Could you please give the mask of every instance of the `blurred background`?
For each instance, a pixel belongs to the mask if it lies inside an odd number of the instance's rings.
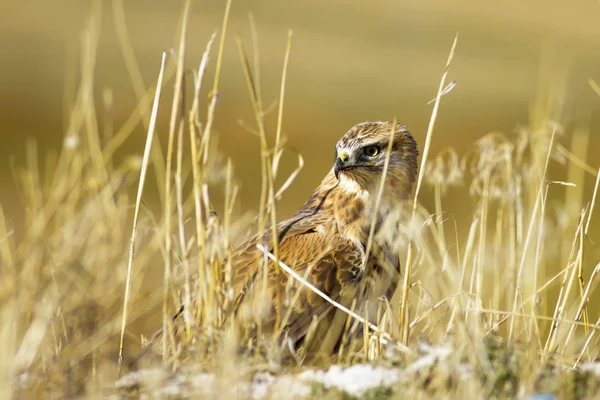
[[[392,120],[395,116],[415,134],[421,150],[432,107],[426,103],[434,97],[455,35],[459,31],[458,47],[448,80],[456,80],[456,88],[443,98],[432,145],[432,156],[449,145],[464,153],[476,139],[494,130],[509,134],[530,123],[533,108],[540,107],[564,127],[567,134],[559,139],[568,149],[570,132],[577,127],[591,130],[587,160],[595,169],[600,161],[598,132],[600,98],[589,88],[588,79],[600,80],[600,1],[517,1],[477,2],[453,0],[427,1],[417,0],[399,1],[234,0],[227,34],[215,126],[219,150],[233,161],[236,179],[241,185],[239,213],[257,207],[259,195],[259,140],[239,124],[254,126],[254,119],[235,41],[238,34],[250,52],[252,40],[249,18],[251,12],[257,26],[262,97],[266,106],[277,100],[288,29],[293,29],[293,42],[288,75],[283,128],[290,148],[304,155],[305,167],[279,208],[284,217],[296,211],[332,165],[335,141],[351,126],[365,120]],[[137,1],[105,1],[57,0],[50,2],[3,2],[0,6],[0,46],[3,52],[0,67],[0,202],[16,223],[21,205],[14,191],[13,165],[23,165],[26,139],[36,139],[39,154],[60,148],[79,81],[82,31],[95,4],[102,17],[94,87],[100,121],[107,112],[102,99],[112,98],[110,117],[117,130],[134,110],[137,99],[118,39],[118,27],[126,27],[145,87],[155,83],[162,50],[175,48],[183,2],[151,0]],[[187,67],[196,68],[209,36],[221,26],[226,1],[192,1],[188,40]],[[141,123],[119,154],[142,154],[146,131]],[[164,144],[167,136],[168,112],[166,106],[159,117],[159,134]],[[296,162],[296,155],[285,153],[284,171],[292,171]],[[267,117],[269,135],[275,134],[276,110]],[[216,58],[213,54],[207,83],[211,82]],[[428,196],[422,197],[426,206],[431,204]]]

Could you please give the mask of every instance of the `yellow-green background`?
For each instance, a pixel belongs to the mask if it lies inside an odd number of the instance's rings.
[[[578,123],[591,128],[588,162],[595,168],[599,162],[598,111],[600,100],[587,85],[588,78],[600,79],[600,1],[402,1],[234,0],[226,42],[215,128],[220,136],[219,149],[233,160],[241,190],[239,211],[251,209],[259,202],[259,140],[239,126],[238,119],[253,126],[253,116],[234,39],[238,33],[250,50],[251,39],[248,16],[252,11],[258,29],[263,99],[267,105],[277,98],[288,29],[293,29],[294,37],[288,77],[283,129],[291,147],[303,153],[307,164],[279,208],[287,216],[301,204],[332,164],[334,143],[349,127],[362,120],[386,120],[396,116],[415,134],[421,149],[432,106],[425,105],[434,95],[456,31],[461,32],[450,78],[457,81],[457,87],[443,99],[432,146],[433,155],[449,144],[463,152],[477,138],[491,131],[511,132],[529,122],[531,105],[540,91],[543,99],[557,99],[564,111],[555,117],[570,131]],[[72,104],[78,77],[81,34],[93,3],[81,0],[57,0],[53,1],[3,1],[0,10],[0,202],[16,223],[22,208],[12,188],[11,157],[22,165],[26,138],[36,138],[40,154],[49,148],[59,148],[68,119],[68,104]],[[146,85],[155,82],[162,50],[174,47],[183,3],[179,1],[125,1],[127,29]],[[95,84],[98,113],[102,119],[101,94],[107,87],[113,90],[115,127],[119,127],[133,110],[136,99],[117,40],[111,1],[101,1],[102,17]],[[210,34],[220,27],[225,1],[192,1],[188,40],[188,67],[196,67]],[[142,154],[145,131],[141,124],[121,152]],[[167,133],[168,107],[162,108],[158,133],[164,142]],[[296,157],[288,152],[284,169],[290,172]],[[268,118],[270,133],[274,131],[275,113]],[[444,203],[457,212],[463,203]],[[570,138],[568,134],[558,140],[568,147]],[[564,173],[555,168],[555,179],[564,178]],[[209,76],[214,71],[213,55]],[[426,206],[432,202],[425,196]]]

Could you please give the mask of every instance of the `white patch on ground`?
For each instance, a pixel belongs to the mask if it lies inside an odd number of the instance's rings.
[[[260,399],[271,398],[275,399],[280,398],[305,398],[310,396],[312,390],[309,383],[299,380],[297,376],[291,375],[274,376],[268,373],[261,373],[255,375],[251,384],[251,393],[253,399]]]
[[[256,399],[267,399],[288,398],[301,399],[310,397],[313,383],[321,384],[327,389],[334,388],[355,396],[359,396],[372,389],[383,386],[388,387],[411,379],[421,371],[431,368],[449,358],[453,351],[450,347],[442,346],[437,347],[420,346],[419,351],[423,355],[404,368],[391,368],[362,363],[345,368],[335,365],[326,370],[306,370],[296,375],[289,374],[277,375],[267,372],[261,372],[254,374],[251,381],[226,382],[223,377],[217,378],[214,374],[202,372],[184,372],[173,374],[157,369],[142,370],[128,374],[117,381],[115,387],[121,391],[138,387],[141,393],[150,393],[154,396],[200,396],[204,398],[224,398],[230,395]]]
[[[308,370],[299,374],[297,378],[308,383],[315,382],[320,383],[326,388],[335,388],[353,395],[360,395],[371,389],[381,386],[389,386],[394,384],[400,380],[401,376],[401,370],[374,366],[367,364],[359,364],[344,369],[339,366],[335,365],[331,367],[327,371],[317,370]]]
[[[586,362],[588,363],[583,363],[580,367],[582,371],[587,371],[592,373],[596,375],[596,376],[600,376],[600,363],[598,362]]]
[[[421,345],[419,350],[425,354],[416,360],[407,367],[404,371],[406,373],[414,373],[424,369],[434,366],[437,362],[442,361],[446,359],[452,354],[453,350],[452,348],[444,346],[433,347],[425,345]]]
[[[136,371],[128,374],[119,379],[116,383],[115,386],[117,389],[130,387],[135,385],[141,382],[151,381],[155,381],[164,378],[166,373],[160,369],[144,369],[142,370]]]

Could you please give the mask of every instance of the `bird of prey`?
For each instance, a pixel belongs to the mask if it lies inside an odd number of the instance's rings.
[[[410,196],[416,178],[418,150],[414,139],[404,125],[388,122],[363,122],[351,128],[336,144],[336,158],[333,166],[308,200],[293,217],[276,224],[276,236],[271,233],[250,238],[233,252],[227,273],[233,319],[245,338],[251,338],[259,332],[277,336],[277,340],[292,348],[304,350],[304,357],[332,354],[340,342],[349,316],[283,271],[258,248],[256,244],[262,244],[281,261],[333,300],[360,313],[376,316],[377,298],[391,296],[400,273],[398,255],[393,250],[393,235],[380,235],[382,229],[397,229],[398,222],[396,210],[401,202]],[[364,308],[368,303],[370,310]]]

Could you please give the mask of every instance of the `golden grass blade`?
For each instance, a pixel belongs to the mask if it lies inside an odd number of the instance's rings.
[[[188,0],[185,3],[181,23],[181,30],[179,40],[179,46],[177,56],[177,69],[175,77],[174,94],[169,125],[169,132],[167,148],[167,155],[165,177],[165,205],[164,209],[165,227],[164,245],[165,249],[164,284],[163,311],[163,346],[163,360],[167,360],[167,342],[170,317],[168,306],[168,300],[171,271],[172,267],[171,260],[172,252],[171,237],[171,224],[172,210],[171,185],[172,165],[174,141],[177,123],[180,115],[180,104],[182,100],[182,94],[186,46],[187,24],[190,5],[190,1]]]
[[[571,271],[570,275],[565,274],[561,286],[553,315],[553,322],[547,336],[543,351],[543,359],[545,360],[548,356],[550,352],[554,351],[558,337],[560,323],[564,321],[562,317],[566,309],[569,294],[576,278],[579,267],[579,260],[582,255],[579,250],[578,242],[580,244],[581,233],[583,229],[583,214],[579,217],[579,222],[575,233],[570,255],[569,260],[574,259],[568,264]]]
[[[156,88],[151,88],[147,91],[140,69],[130,37],[127,26],[123,4],[123,0],[112,0],[113,19],[118,41],[128,74],[138,101],[138,105],[130,117],[121,128],[117,134],[109,142],[107,147],[104,151],[105,160],[111,157],[116,149],[128,138],[137,124],[141,120],[146,130],[148,129],[148,121],[150,110],[149,100],[151,94]],[[161,190],[165,187],[161,183],[162,178],[165,174],[164,158],[160,146],[155,144],[152,148],[151,159],[156,173],[157,187],[159,191],[159,199],[162,201],[164,194]],[[165,74],[166,82],[172,75],[175,70],[167,71]]]
[[[270,158],[264,123],[264,115],[256,89],[256,85],[242,41],[238,36],[236,40],[239,54],[255,118],[258,129],[261,151],[261,187],[259,205],[259,210],[257,232],[258,237],[263,237],[267,229],[267,218],[270,213],[272,229],[275,231],[276,223],[276,215],[274,211],[274,202],[270,202],[268,196],[272,189],[273,179],[273,175],[271,169],[272,164]],[[262,262],[261,274],[263,285],[266,285],[267,269],[268,262]],[[274,236],[273,250],[277,259],[278,257],[279,243],[275,234]],[[277,284],[275,302],[280,303],[282,299],[281,287]],[[277,310],[275,330],[277,332],[282,317],[278,307]],[[276,273],[278,277],[280,273],[279,264],[276,262]],[[227,263],[228,272],[231,268],[231,262]],[[261,330],[260,325],[257,329]]]
[[[176,193],[177,225],[179,240],[179,250],[184,273],[184,317],[186,332],[189,338],[191,330],[191,319],[189,315],[189,306],[191,303],[191,281],[190,266],[187,247],[187,241],[185,231],[185,223],[183,191],[183,137],[183,133],[185,125],[182,116],[179,123],[177,138],[177,152],[176,169],[174,177]]]
[[[588,352],[589,346],[593,338],[600,327],[600,318],[599,318],[596,323],[591,329],[590,333],[587,335],[586,340],[580,352],[578,357],[574,363],[572,368],[576,368],[579,365],[584,354]]]
[[[127,26],[123,4],[123,0],[112,0],[112,11],[113,19],[118,41],[133,88],[139,102],[139,110],[141,114],[143,123],[147,129],[149,115],[150,111],[148,95],[145,88],[145,84],[136,58],[134,49],[131,43],[130,37]]]
[[[303,169],[304,165],[304,160],[301,154],[298,154],[298,165],[294,171],[292,171],[292,172],[286,180],[281,186],[275,195],[275,200],[280,200],[284,192],[289,188],[300,172]]]
[[[454,89],[456,85],[456,81],[454,80],[450,82],[449,82],[447,86],[442,90],[441,96],[443,96],[447,94]],[[437,98],[438,97],[435,97],[429,101],[426,105],[429,105],[435,102]]]
[[[589,226],[591,221],[592,215],[595,205],[600,182],[600,169],[599,167],[597,174],[594,188],[592,198],[590,205],[590,208],[584,231],[584,233],[587,237]]]
[[[207,44],[200,61],[195,77],[194,93],[193,100],[190,113],[190,127],[195,127],[195,124],[198,117],[199,112],[200,92],[203,80],[204,74],[205,73],[213,43],[216,37],[216,32],[213,32]],[[198,162],[201,160],[197,157],[193,159],[193,162]]]
[[[600,262],[593,270],[585,289],[581,297],[581,299],[574,316],[574,320],[577,321],[581,319],[584,315],[584,312],[589,301],[590,293],[592,289],[592,284],[597,275],[600,271]],[[564,345],[561,351],[561,355],[563,355],[567,345],[573,335],[576,326],[572,325],[568,333],[564,342]]]
[[[539,315],[534,316],[529,313],[519,313],[521,312],[514,313],[511,311],[506,311],[483,308],[467,308],[466,311],[471,312],[486,314],[502,315],[510,317],[531,318],[546,321],[550,321],[556,323],[562,323],[577,326],[590,328],[592,329],[596,327],[596,325],[576,320],[573,320],[562,318],[551,317]]]
[[[7,225],[6,220],[4,209],[0,206],[0,259],[2,267],[2,273],[4,277],[12,276],[15,272],[14,258],[11,243],[11,239],[14,235],[14,231],[9,229]]]
[[[279,103],[278,112],[276,133],[274,149],[273,164],[272,168],[273,172],[273,177],[275,178],[277,174],[279,163],[281,157],[282,151],[280,147],[283,113],[287,72],[291,50],[293,32],[289,29],[288,33],[288,37],[284,60],[280,89]]]
[[[264,113],[261,107],[261,101],[258,95],[256,85],[243,44],[238,36],[237,41],[238,49],[248,88],[259,133],[261,149],[261,166],[263,181],[262,179],[258,234],[260,238],[266,230],[266,221],[264,213],[265,209],[268,214],[271,230],[275,233],[277,224],[276,207],[276,196],[274,186],[276,171],[274,168],[276,166],[275,161],[279,150],[275,147],[275,154],[272,161],[270,157],[270,151],[268,145],[264,120]],[[282,76],[282,83],[279,113],[281,118],[283,109],[283,99],[285,91],[284,87],[287,71],[287,65],[291,48],[291,33],[288,37],[288,42],[284,64],[284,70]],[[277,259],[279,252],[279,244],[275,235],[273,236],[273,252]],[[276,303],[282,302],[282,294],[279,286],[276,287]],[[276,328],[280,323],[282,317],[277,307]],[[276,274],[279,275],[279,264],[276,262]],[[280,132],[281,126],[281,119],[278,119],[278,129]],[[276,140],[279,140],[279,132]],[[267,272],[263,269],[263,273]]]
[[[190,143],[192,159],[193,191],[196,231],[196,242],[198,254],[198,265],[199,287],[197,299],[198,305],[198,314],[201,310],[200,304],[208,305],[208,286],[204,252],[206,239],[206,230],[203,221],[202,195],[201,190],[204,178],[200,168],[201,158],[201,150],[197,136],[198,136],[197,129],[200,129],[200,125],[195,121],[198,119],[200,91],[211,49],[217,33],[213,33],[207,44],[206,48],[202,56],[195,78],[194,97],[191,109],[189,120]],[[208,317],[209,315],[208,309],[204,309],[202,314]]]
[[[262,99],[261,90],[260,58],[258,39],[258,31],[253,13],[251,11],[248,16],[250,28],[252,44],[252,54],[253,60],[254,76],[256,83],[256,87],[257,95],[258,99]],[[261,108],[264,105],[260,104]]]
[[[232,0],[227,0],[223,20],[220,38],[219,41],[219,49],[217,55],[216,67],[214,80],[213,85],[213,95],[215,95],[218,91],[221,69],[223,54],[224,47],[228,23]]]
[[[15,363],[14,367],[16,371],[25,371],[29,369],[33,363],[37,355],[49,328],[53,315],[56,309],[56,297],[49,295],[45,295],[44,301],[38,303],[35,308],[33,318],[28,328],[21,341],[21,343],[15,356]]]
[[[413,224],[416,211],[418,198],[423,179],[426,164],[432,139],[432,135],[439,108],[440,100],[444,91],[445,83],[455,52],[458,39],[458,32],[454,39],[440,83],[430,119],[427,131],[415,190],[413,204],[413,210],[410,223]],[[411,280],[413,259],[413,248],[411,239],[408,245],[404,277],[402,285],[402,295],[400,307],[400,330],[402,334],[402,343],[408,344],[410,319],[408,302],[409,300],[409,292]]]
[[[16,359],[17,337],[17,323],[19,314],[15,299],[9,299],[4,301],[0,310],[0,320],[2,323],[0,326],[0,347],[3,351],[3,361],[0,365],[0,397],[4,399],[11,399],[14,393],[15,387],[14,383],[17,358]]]
[[[121,327],[118,364],[120,369],[123,361],[123,352],[125,329],[127,321],[128,302],[130,295],[132,277],[136,235],[137,231],[137,224],[145,180],[148,168],[150,152],[151,150],[158,111],[158,106],[160,102],[162,83],[167,55],[163,51],[160,70],[151,115],[142,163],[140,174],[133,221],[132,233],[130,241],[125,293],[123,305],[123,314],[121,323]]]
[[[556,146],[557,153],[566,157],[569,161],[593,176],[597,177],[598,173],[597,170],[589,165],[559,143],[557,143]]]
[[[285,314],[282,318],[280,326],[278,330],[274,336],[277,340],[280,338],[292,312],[294,311],[293,307],[289,307]],[[289,304],[293,305],[297,302],[303,288],[300,286],[295,290],[294,295],[290,297],[289,289],[292,287],[287,285],[285,294],[289,300]],[[302,278],[305,282],[308,276],[309,277],[315,265],[314,263],[309,264],[304,273],[304,277]],[[260,250],[265,249],[261,244]]]
[[[379,209],[383,195],[385,184],[393,142],[394,136],[396,129],[397,125],[397,121],[396,117],[394,117],[391,130],[390,131],[384,164],[382,173],[375,204],[375,210]],[[377,220],[377,213],[373,213],[373,217],[370,226],[369,234],[367,240],[367,244],[365,252],[364,261],[366,267],[367,259],[368,261],[370,256],[372,245],[373,237],[375,232],[375,228]]]
[[[428,127],[426,135],[425,142],[420,165],[414,197],[414,202],[413,209],[416,210],[416,206],[422,183],[429,152],[431,144],[433,131],[438,114],[440,101],[444,91],[445,83],[449,70],[449,69],[454,57],[458,39],[458,32],[454,39],[440,83]]]
[[[524,244],[523,245],[521,257],[517,272],[517,278],[515,286],[515,292],[512,309],[513,314],[516,314],[518,298],[517,294],[520,289],[523,272],[530,242],[532,238],[534,229],[536,225],[536,221],[539,208],[542,207],[542,203],[544,200],[543,191],[545,187],[545,180],[549,162],[554,143],[556,133],[556,129],[553,129],[549,145],[548,146],[544,168],[541,175],[541,181],[538,187],[538,191],[531,216]],[[515,318],[511,316],[509,327],[508,341],[511,341],[513,336]],[[537,269],[537,265],[533,267]]]
[[[600,87],[592,78],[588,79],[588,83],[592,90],[599,96],[600,96]]]

